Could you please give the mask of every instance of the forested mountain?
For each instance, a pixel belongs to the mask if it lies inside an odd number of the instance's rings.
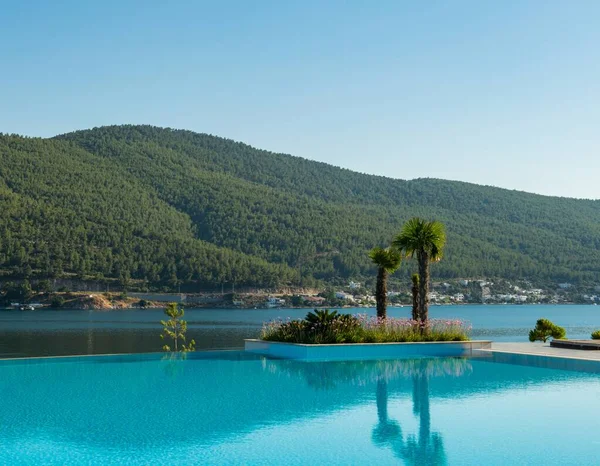
[[[11,274],[57,275],[65,272],[87,277],[100,274],[106,277],[143,279],[154,284],[193,282],[206,286],[233,283],[261,286],[311,284],[315,279],[356,278],[374,273],[366,252],[375,245],[387,245],[406,219],[416,215],[439,220],[447,224],[448,242],[445,259],[431,269],[434,277],[494,277],[581,281],[597,280],[600,275],[600,202],[548,197],[458,182],[429,179],[406,181],[362,174],[295,157],[258,150],[244,144],[217,137],[185,131],[130,125],[97,128],[44,139],[0,135],[0,196],[3,214],[0,220],[0,268]],[[415,264],[404,264],[398,274],[407,276]]]

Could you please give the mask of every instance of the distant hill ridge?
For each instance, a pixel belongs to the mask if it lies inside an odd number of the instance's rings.
[[[255,149],[243,143],[204,134],[146,126],[125,125],[96,128],[45,139],[0,135],[0,196],[4,213],[0,220],[0,267],[7,275],[59,275],[63,273],[145,280],[154,284],[176,285],[190,281],[208,286],[229,283],[254,286],[313,285],[316,280],[337,280],[371,275],[373,270],[366,253],[373,246],[387,244],[406,219],[418,215],[447,223],[448,243],[445,259],[431,269],[438,278],[477,277],[528,278],[543,280],[597,281],[600,274],[600,201],[550,197],[466,183],[434,179],[400,180],[364,174],[292,156]],[[407,276],[415,266],[402,266],[399,276]]]

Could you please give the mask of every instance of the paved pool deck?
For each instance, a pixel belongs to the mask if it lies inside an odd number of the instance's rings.
[[[491,349],[481,349],[480,352],[518,354],[572,359],[600,361],[600,351],[593,351],[559,348],[551,347],[549,343],[517,343],[493,342]]]

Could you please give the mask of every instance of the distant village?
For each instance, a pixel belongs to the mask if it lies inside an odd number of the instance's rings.
[[[473,280],[461,279],[454,281],[433,282],[429,295],[430,305],[487,304],[565,304],[569,303],[588,304],[600,304],[600,285],[583,287],[566,282],[548,284],[543,287],[535,287],[524,279],[515,284],[505,280]],[[321,292],[298,294],[274,293],[270,295],[243,294],[224,296],[221,305],[231,304],[235,307],[279,308],[288,307],[375,307],[375,298],[372,292],[372,286],[350,280],[346,285],[333,287]],[[412,296],[406,284],[388,292],[390,306],[412,306]],[[187,301],[188,305],[192,305],[194,298],[190,296]],[[213,297],[212,305],[217,304]]]
[[[566,282],[548,284],[543,288],[534,286],[526,280],[520,281],[517,285],[505,280],[490,281],[486,280],[472,280],[462,279],[457,281],[434,282],[429,293],[429,301],[433,305],[472,304],[557,304],[566,303],[595,304],[600,303],[600,285],[583,287]],[[346,286],[320,293],[316,296],[306,295],[297,295],[272,298],[267,302],[268,307],[278,307],[286,305],[299,306],[346,306],[371,307],[375,305],[375,298],[368,288],[361,283],[350,281]],[[389,304],[403,306],[412,304],[412,295],[406,287],[400,291],[392,290],[388,291]]]
[[[322,290],[249,290],[226,293],[188,293],[127,292],[51,291],[34,293],[28,301],[4,299],[5,307],[32,310],[40,308],[103,309],[164,307],[164,302],[178,302],[188,307],[221,308],[312,308],[375,307],[374,285],[367,282],[350,281]],[[460,279],[444,281],[433,281],[428,297],[431,305],[486,304],[600,304],[600,285],[584,285],[565,282],[551,282],[534,285],[525,279],[513,282],[507,280]],[[390,306],[412,306],[412,296],[408,283],[397,282],[389,285],[388,298]]]
[[[462,279],[454,281],[433,282],[429,295],[430,305],[489,304],[565,304],[569,303],[590,304],[600,303],[600,285],[584,288],[568,283],[550,283],[543,287],[535,287],[528,281],[522,280],[515,284],[505,280],[473,280]],[[306,293],[278,292],[227,293],[220,295],[177,295],[186,306],[195,307],[276,308],[301,307],[310,308],[335,307],[374,307],[376,303],[372,285],[351,280],[343,286],[333,287],[321,292],[315,290]],[[408,286],[401,284],[388,292],[390,305],[399,307],[412,306],[412,295]],[[130,297],[148,298],[155,301],[162,301],[161,295],[146,296],[141,293],[130,293]]]

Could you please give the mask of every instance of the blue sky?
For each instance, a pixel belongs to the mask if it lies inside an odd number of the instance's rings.
[[[397,1],[151,1],[47,1],[3,0],[0,12],[0,132],[46,137],[69,131],[110,124],[141,123],[189,129],[243,141],[257,147],[323,161],[355,170],[406,179],[430,176],[562,196],[600,199],[600,1],[509,0]]]

